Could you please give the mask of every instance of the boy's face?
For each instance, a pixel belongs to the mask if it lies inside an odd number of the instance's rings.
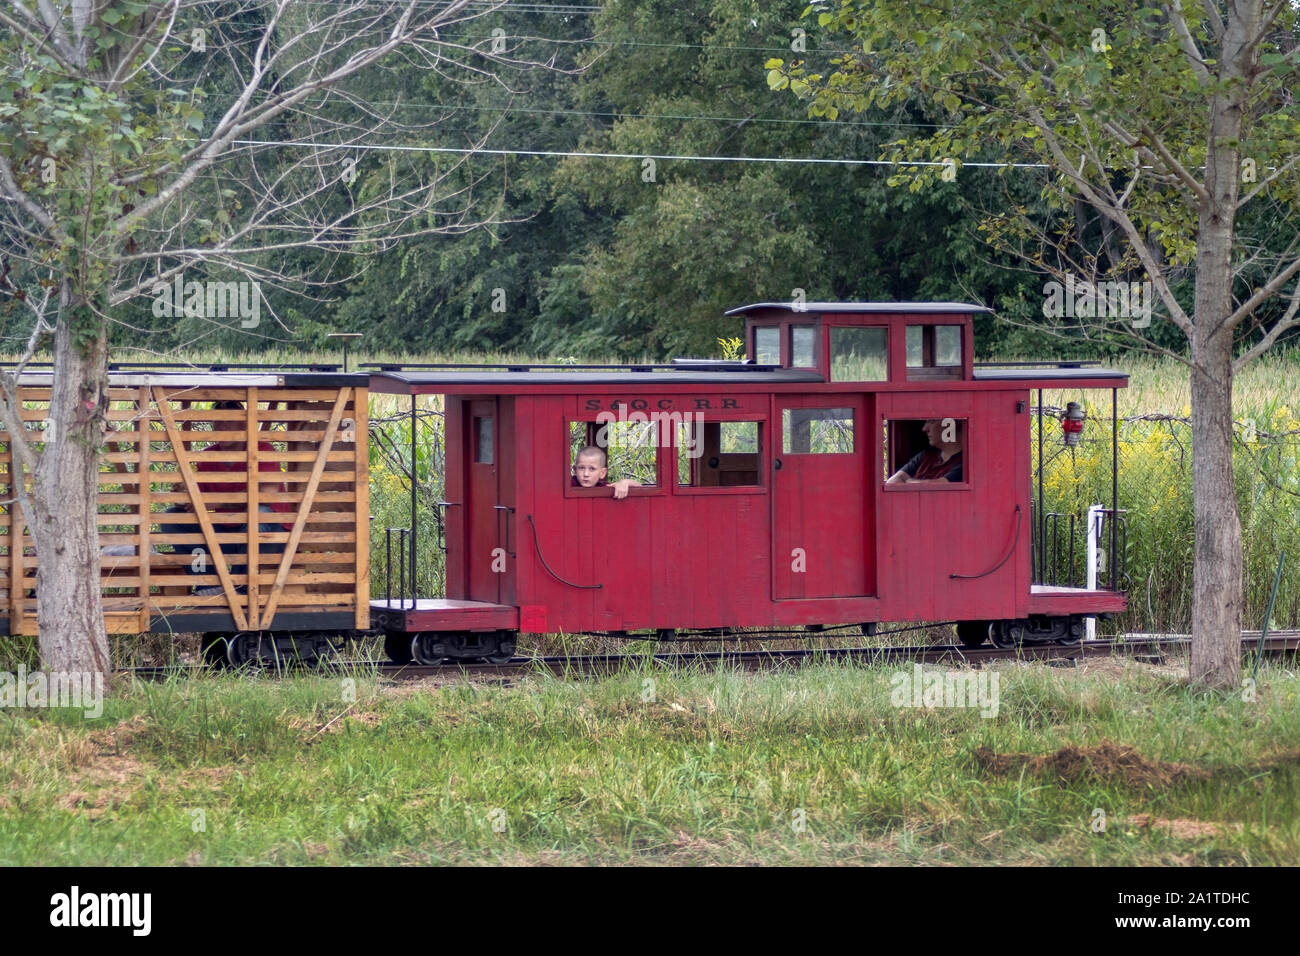
[[[574,472],[581,487],[595,487],[598,481],[602,480],[606,477],[607,469],[602,462],[601,456],[594,454],[581,454],[578,458],[574,468]]]

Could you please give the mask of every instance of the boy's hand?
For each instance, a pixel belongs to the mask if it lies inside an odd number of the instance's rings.
[[[629,487],[640,484],[631,479],[623,479],[612,483],[613,493],[614,498],[619,499],[627,498]]]

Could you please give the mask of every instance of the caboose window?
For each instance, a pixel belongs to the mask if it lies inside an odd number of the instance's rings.
[[[494,422],[492,417],[476,417],[474,421],[475,425],[475,462],[491,464],[494,460]]]
[[[906,329],[906,340],[907,368],[912,369],[938,368],[946,371],[941,377],[959,377],[962,364],[962,349],[961,326],[953,324],[939,325],[908,325]],[[956,369],[956,376],[951,373]]]
[[[783,454],[852,454],[854,450],[854,412],[852,408],[788,408],[783,410]]]
[[[780,331],[779,327],[756,327],[754,331],[755,355],[755,363],[762,365],[780,365]]]
[[[884,481],[892,487],[905,487],[968,486],[970,481],[968,446],[969,421],[964,418],[942,417],[930,419],[897,419],[884,421]]]
[[[676,427],[678,486],[706,488],[760,486],[761,435],[762,423],[758,421],[710,421],[697,420],[679,422]]]
[[[791,327],[791,367],[798,368],[814,368],[818,367],[817,352],[817,327],[812,325],[799,325]]]
[[[604,480],[607,484],[622,479],[634,479],[644,487],[653,487],[657,482],[657,463],[659,423],[650,421],[627,421],[601,422],[571,421],[569,425],[570,464],[569,479],[574,478],[579,455],[584,448],[595,447],[605,451],[607,475]],[[576,492],[576,480],[568,483]],[[610,494],[606,487],[604,494]],[[589,493],[584,489],[580,493]]]
[[[888,330],[883,327],[832,327],[830,331],[831,377],[833,381],[885,381],[887,377]]]
[[[958,366],[962,365],[961,342],[961,327],[957,325],[940,325],[934,327],[935,344],[934,346],[935,366]]]

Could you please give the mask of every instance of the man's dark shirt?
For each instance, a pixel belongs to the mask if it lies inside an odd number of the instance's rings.
[[[909,477],[922,480],[943,478],[951,482],[959,482],[963,481],[962,452],[958,451],[946,461],[941,460],[939,449],[931,448],[916,455],[905,464],[902,469]]]

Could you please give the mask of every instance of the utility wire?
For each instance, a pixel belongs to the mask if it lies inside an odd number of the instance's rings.
[[[831,127],[911,127],[933,129],[951,129],[952,127],[935,124],[876,121],[847,121],[814,119],[711,116],[692,114],[630,113],[614,111],[589,111],[566,109],[440,104],[426,104],[415,102],[374,102],[368,104],[376,108],[414,108],[456,110],[492,111],[497,112],[554,115],[572,115],[629,120],[634,119],[658,119],[739,123],[799,124]]]
[[[277,142],[238,140],[232,144],[259,147],[294,147],[337,150],[442,153],[476,155],[599,158],[645,160],[758,163],[802,165],[905,166],[920,166],[933,167],[949,165],[942,161],[908,160],[880,160],[792,157],[758,157],[675,154],[593,152],[550,150],[461,148],[421,146],[342,144],[333,144],[304,141]],[[990,168],[1050,169],[1050,165],[1008,162],[962,162],[963,167]]]

